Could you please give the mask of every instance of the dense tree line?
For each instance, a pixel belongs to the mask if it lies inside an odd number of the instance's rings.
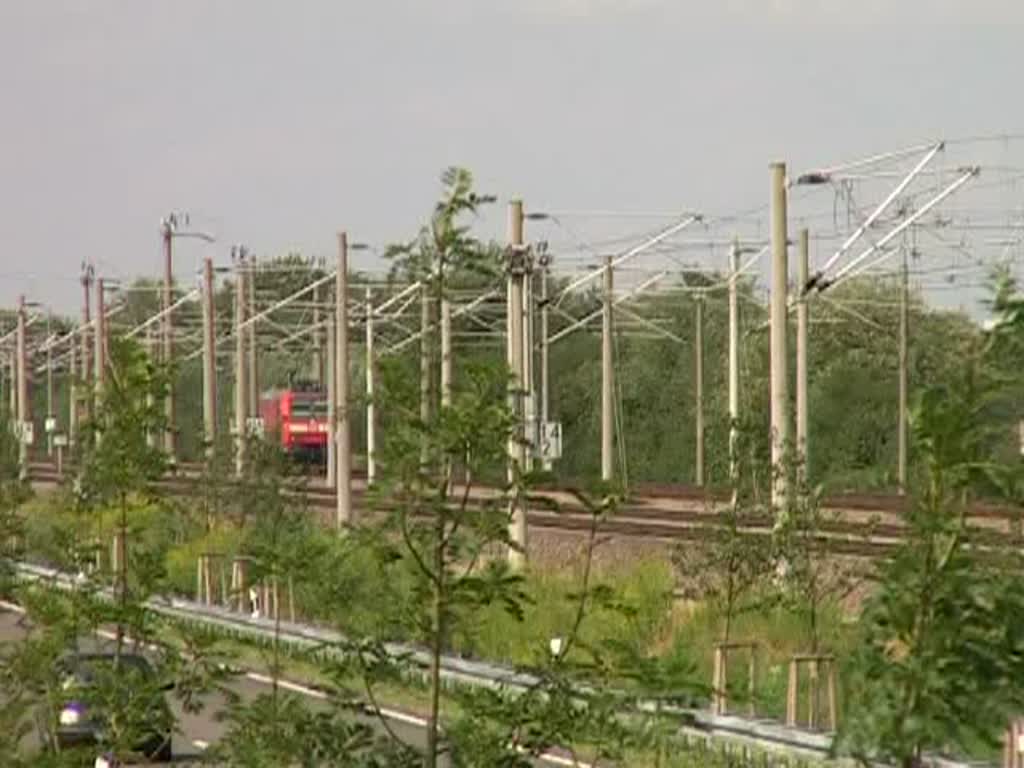
[[[617,471],[631,482],[693,482],[695,467],[695,302],[704,302],[705,450],[708,483],[723,486],[728,480],[727,350],[728,310],[722,276],[683,274],[667,289],[631,302],[629,309],[653,320],[680,340],[639,332],[626,316],[617,318],[615,336]],[[810,300],[809,363],[809,476],[830,489],[894,488],[897,455],[899,286],[895,279],[856,280]],[[565,480],[587,480],[600,474],[600,323],[599,319],[550,346],[551,415],[563,425],[565,452],[555,471]],[[979,326],[963,313],[931,309],[919,293],[910,298],[909,369],[910,395],[941,382],[960,367],[966,348],[984,335]],[[768,345],[765,307],[750,280],[740,283],[740,420],[762,453],[768,450]],[[287,386],[292,377],[310,377],[314,370],[312,333],[285,343],[285,328],[296,330],[314,319],[310,294],[259,325],[261,388]],[[175,318],[182,335],[175,375],[180,446],[185,459],[198,459],[201,446],[201,362],[197,354],[201,320],[199,302],[183,304]],[[492,326],[488,336],[480,317],[461,316],[454,319],[455,372],[482,360],[498,361],[504,358],[503,319],[484,307],[482,317]],[[325,273],[325,267],[295,254],[256,262],[256,289],[261,307],[286,296]],[[125,308],[112,321],[113,332],[128,330],[159,309],[155,284],[142,280],[124,295]],[[218,416],[222,430],[228,428],[233,410],[233,341],[225,336],[218,349]],[[587,289],[564,300],[549,321],[552,335],[601,306],[598,292]],[[378,353],[419,327],[418,304],[414,303],[397,323],[378,322]],[[450,277],[453,291],[496,289],[499,303],[504,295],[503,276],[469,272]],[[215,289],[220,334],[227,333],[232,322],[234,279],[228,274]],[[364,377],[363,334],[351,333],[353,390],[359,406]],[[1005,423],[1003,451],[1014,451],[1016,410],[1008,400],[992,410],[992,417]],[[396,355],[414,377],[418,369],[418,344],[412,343]],[[37,373],[33,412],[40,423],[46,410],[43,379]],[[358,329],[363,321],[362,296],[352,293],[352,324]],[[364,421],[352,420],[355,452],[364,450]],[[397,273],[394,288],[377,288],[378,303],[400,289]],[[321,305],[330,305],[333,285],[327,284],[319,294]],[[791,377],[795,376],[795,331],[790,341]],[[66,389],[61,376],[56,399],[65,403]],[[350,283],[359,284],[366,276],[353,273]],[[918,455],[911,444],[911,465]],[[717,287],[698,292],[703,283]]]
[[[504,556],[520,546],[509,533],[509,519],[540,478],[516,463],[496,492],[470,503],[472,485],[497,476],[517,428],[500,347],[463,349],[450,405],[429,388],[430,407],[421,412],[416,350],[381,361],[380,404],[384,413],[380,476],[359,515],[329,535],[309,517],[295,468],[272,442],[247,441],[243,476],[231,477],[232,442],[225,436],[196,482],[196,503],[180,505],[159,485],[167,459],[145,436],[162,428],[160,401],[169,371],[153,363],[135,340],[112,339],[107,380],[85,425],[75,470],[55,501],[72,522],[46,542],[58,565],[76,575],[62,591],[15,578],[17,561],[43,553],[26,549],[30,519],[21,506],[31,489],[19,474],[13,434],[0,420],[0,589],[25,607],[23,634],[0,648],[1,748],[12,765],[79,765],[92,754],[58,749],[41,760],[26,742],[36,711],[62,707],[64,678],[56,662],[65,647],[98,631],[117,630],[112,672],[83,688],[86,704],[111,724],[99,734],[100,746],[119,754],[133,752],[151,724],[138,722],[122,653],[131,646],[156,648],[156,675],[146,696],[168,689],[188,713],[209,705],[209,693],[221,692],[226,733],[206,756],[227,765],[492,766],[524,767],[548,748],[587,746],[589,761],[622,764],[632,750],[646,750],[658,765],[715,764],[678,746],[678,717],[659,718],[663,705],[685,703],[709,693],[684,655],[660,653],[634,635],[590,637],[586,621],[600,612],[636,616],[636,601],[615,585],[595,582],[591,564],[602,527],[622,498],[603,483],[573,494],[590,516],[576,587],[566,598],[573,618],[554,643],[541,642],[531,668],[537,680],[521,691],[442,689],[441,657],[469,641],[485,615],[498,611],[522,623],[533,598],[525,590],[531,565]],[[843,629],[855,644],[841,663],[848,682],[836,750],[866,765],[881,759],[916,768],[936,749],[970,753],[995,749],[1006,718],[1024,706],[1019,681],[1024,671],[1024,608],[1019,549],[988,547],[968,519],[973,499],[986,492],[1019,509],[1022,463],[1006,425],[1015,419],[1020,386],[1016,368],[1024,343],[1024,301],[1004,274],[995,281],[996,328],[983,334],[961,316],[930,313],[915,301],[917,337],[913,374],[919,379],[910,417],[916,461],[908,488],[906,534],[889,557],[863,565],[873,587],[856,610],[858,622]],[[694,578],[698,599],[718,605],[725,639],[738,630],[729,620],[760,605],[777,605],[804,624],[808,651],[827,650],[826,609],[850,584],[817,535],[827,521],[815,479],[803,477],[780,508],[770,502],[771,473],[764,470],[766,352],[749,283],[743,360],[745,419],[734,501],[720,533],[675,562],[680,574]],[[271,690],[247,701],[231,690],[232,670],[214,635],[157,618],[142,602],[169,589],[168,547],[201,531],[236,534],[256,579],[313,590],[345,637],[333,644],[334,662],[312,659],[327,679],[325,709],[315,711],[278,684],[287,667],[280,646],[280,612],[265,660]],[[878,471],[892,445],[877,437],[884,421],[868,411],[886,401],[888,362],[879,333],[893,308],[890,285],[861,284],[835,295],[857,309],[863,332],[825,321],[816,332],[814,393],[839,399],[834,416],[846,432],[833,439],[830,463],[811,472]],[[465,171],[446,173],[442,200],[418,238],[392,251],[400,270],[423,281],[435,308],[457,280],[501,287],[501,253],[479,242],[458,221],[481,204]],[[643,444],[639,476],[663,479],[686,462],[665,456],[686,444],[671,416],[686,412],[666,370],[685,380],[686,360],[660,341],[619,337],[622,429],[631,440],[641,423],[661,440]],[[592,340],[580,335],[558,352],[564,382],[554,406],[577,441],[593,421]],[[426,725],[422,744],[406,742],[381,721],[375,729],[361,715],[381,715],[376,692],[410,676],[424,678]],[[693,296],[676,290],[647,303],[685,345]],[[265,356],[266,380],[281,381],[306,364],[308,349]],[[712,479],[722,477],[725,425],[710,421]],[[412,640],[425,650],[426,663],[387,650],[390,639]],[[753,540],[742,530],[771,514],[778,522],[770,535]],[[594,474],[580,448],[562,470],[583,477]],[[721,406],[720,369],[709,375],[709,413]],[[568,309],[578,315],[597,303],[593,294],[574,298]],[[721,304],[706,296],[709,319],[723,314]],[[43,742],[58,721],[36,721]],[[266,271],[293,279],[306,268]],[[438,369],[435,333],[430,343],[434,379]],[[355,611],[368,596],[369,622]],[[100,553],[118,536],[109,561]],[[709,326],[709,344],[725,335]],[[146,315],[142,303],[123,310]]]

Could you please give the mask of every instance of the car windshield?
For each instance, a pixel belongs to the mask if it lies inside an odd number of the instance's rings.
[[[72,657],[62,660],[61,666],[64,677],[64,688],[74,685],[90,684],[100,674],[106,673],[114,668],[115,664],[121,664],[128,676],[148,680],[153,677],[153,669],[147,660],[142,656],[131,654],[122,654],[119,659],[112,655],[103,654]]]

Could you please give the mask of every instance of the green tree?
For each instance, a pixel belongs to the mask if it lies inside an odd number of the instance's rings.
[[[312,711],[302,696],[288,691],[279,684],[287,668],[280,641],[282,616],[279,602],[261,607],[274,622],[274,631],[263,661],[270,678],[270,691],[245,701],[228,691],[226,707],[218,716],[228,724],[226,733],[208,755],[220,765],[254,768],[287,765],[369,768],[403,765],[403,752],[379,734],[365,718],[358,718],[363,708],[344,684],[331,692],[324,710]],[[296,467],[276,444],[252,439],[247,447],[248,470],[238,491],[248,511],[244,531],[244,551],[252,567],[250,574],[254,584],[267,587],[279,600],[281,584],[287,584],[290,598],[292,578],[322,579],[323,574],[314,572],[312,563],[323,562],[315,546],[316,540],[300,477],[296,477]]]
[[[162,474],[164,459],[146,446],[146,434],[159,423],[159,407],[149,403],[162,393],[163,375],[133,343],[112,338],[106,382],[81,440],[79,472],[73,483],[76,508],[68,529],[60,535],[61,562],[72,565],[75,577],[60,583],[17,584],[13,597],[25,608],[23,637],[4,646],[0,663],[4,694],[19,705],[11,733],[20,733],[27,716],[37,723],[44,744],[55,745],[56,713],[66,699],[68,679],[57,666],[59,656],[87,644],[99,644],[97,637],[114,624],[116,642],[112,665],[97,664],[90,684],[74,694],[102,724],[98,746],[128,757],[152,731],[169,732],[175,727],[171,710],[140,705],[163,695],[163,687],[173,682],[176,696],[188,712],[202,707],[202,694],[219,684],[224,675],[210,636],[202,631],[170,626],[146,610],[145,601],[163,586],[163,550],[133,525],[144,512],[161,501],[150,483]],[[115,516],[114,528],[126,541],[118,570],[113,575],[93,567],[98,548],[89,541],[89,532],[104,532],[103,518]],[[151,647],[156,674],[143,680],[134,664],[123,662],[129,642],[135,650]],[[84,754],[74,751],[66,755],[31,759],[56,764],[79,764]],[[108,577],[113,576],[114,590],[108,590]],[[167,741],[160,750],[170,752]]]
[[[31,487],[20,476],[18,445],[5,409],[0,409],[0,594],[7,597],[12,595],[17,583],[16,565],[23,553],[23,524],[19,507],[31,494]],[[0,649],[0,740],[0,754],[11,755],[16,766],[29,765],[18,758],[24,740],[31,730],[31,710],[33,698],[18,665],[4,649]]]
[[[769,536],[751,534],[750,529],[771,524],[771,511],[765,486],[770,475],[751,435],[753,431],[737,423],[735,447],[736,463],[732,480],[732,501],[716,508],[713,524],[708,527],[707,536],[678,546],[673,552],[673,563],[686,585],[688,596],[707,601],[715,610],[720,620],[720,641],[727,644],[733,639],[733,625],[737,616],[764,605],[768,596],[762,588],[775,563],[775,549]]]
[[[920,765],[925,752],[950,747],[968,751],[979,744],[995,748],[1009,716],[1024,707],[1024,692],[1019,683],[1024,673],[1024,592],[1018,555],[993,559],[972,543],[973,532],[966,519],[975,487],[1013,488],[1020,467],[1000,465],[990,460],[991,426],[984,415],[992,384],[985,371],[983,354],[976,353],[965,361],[963,372],[944,387],[925,390],[912,412],[913,437],[925,465],[912,490],[907,537],[892,559],[878,566],[878,591],[867,601],[861,621],[864,631],[853,661],[848,713],[839,746],[866,764],[873,759],[893,759],[904,768]]]
[[[144,351],[132,341],[114,338],[110,339],[110,360],[92,419],[84,425],[80,456],[81,468],[77,481],[79,509],[94,513],[99,521],[103,509],[115,507],[120,515],[114,539],[119,541],[116,580],[117,607],[114,616],[117,626],[117,652],[121,650],[126,627],[138,631],[147,619],[138,596],[152,594],[161,575],[158,553],[136,553],[134,568],[129,568],[131,532],[129,525],[132,511],[161,500],[152,494],[153,483],[161,478],[166,470],[166,455],[146,438],[151,434],[161,434],[165,423],[161,403],[167,387],[165,372],[152,363]]]
[[[20,511],[21,505],[31,497],[32,491],[30,484],[20,476],[19,449],[6,409],[0,409],[0,594],[8,593],[13,583],[15,562],[22,555],[24,527]]]
[[[802,620],[807,653],[816,654],[823,650],[822,643],[835,623],[829,621],[828,610],[837,606],[864,578],[863,567],[836,557],[829,535],[844,527],[843,511],[826,509],[822,504],[823,487],[810,485],[798,462],[788,462],[798,464],[791,473],[793,480],[784,518],[775,530],[773,561],[779,565],[782,575],[778,585],[777,601]],[[864,533],[862,539],[867,540],[871,533]]]

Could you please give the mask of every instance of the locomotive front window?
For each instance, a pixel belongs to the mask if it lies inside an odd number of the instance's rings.
[[[327,405],[326,401],[297,401],[292,401],[291,414],[292,419],[324,419],[327,415]]]

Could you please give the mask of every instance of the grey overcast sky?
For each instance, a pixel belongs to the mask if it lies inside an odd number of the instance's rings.
[[[1024,126],[1020,79],[1024,66],[1024,3],[1019,0],[707,0],[292,0],[0,0],[0,304],[8,305],[22,292],[68,312],[77,306],[79,262],[91,258],[109,276],[158,274],[158,219],[171,209],[187,209],[221,238],[216,257],[226,263],[229,243],[243,241],[261,255],[296,249],[308,253],[331,254],[338,227],[375,244],[410,236],[435,198],[440,170],[451,163],[470,167],[486,192],[525,198],[528,207],[731,211],[766,202],[769,161],[784,158],[795,168],[855,157],[936,137],[1012,132]],[[178,274],[189,281],[203,250],[193,243],[181,247]]]

